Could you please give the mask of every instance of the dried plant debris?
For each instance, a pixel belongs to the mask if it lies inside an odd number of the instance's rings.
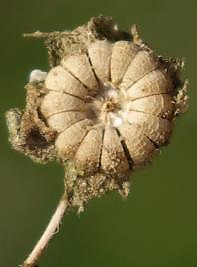
[[[168,144],[173,128],[175,117],[185,111],[188,104],[187,83],[180,79],[180,72],[184,64],[181,60],[157,56],[154,52],[139,36],[136,25],[132,26],[131,33],[121,32],[111,18],[101,16],[93,18],[85,25],[79,27],[72,31],[45,33],[38,32],[24,35],[37,38],[44,38],[48,51],[50,68],[48,72],[33,70],[30,75],[29,83],[25,87],[27,93],[25,110],[13,109],[6,114],[11,143],[14,148],[40,163],[46,163],[52,160],[56,160],[62,164],[65,170],[65,191],[67,203],[64,207],[77,207],[78,211],[83,211],[84,205],[91,199],[102,195],[109,191],[118,190],[123,196],[127,196],[129,192],[129,179],[133,170],[150,162],[160,147]],[[23,266],[34,266],[32,262],[38,259],[39,244],[29,257]]]
[[[120,31],[115,23],[109,18],[101,16],[92,19],[85,25],[78,28],[71,32],[34,33],[29,36],[46,38],[45,42],[49,53],[49,58],[51,67],[48,73],[37,70],[32,71],[29,82],[26,86],[27,95],[25,111],[14,109],[7,112],[7,119],[11,142],[14,148],[28,155],[35,160],[44,163],[54,159],[60,161],[65,168],[65,182],[66,188],[69,192],[71,206],[76,206],[81,209],[88,200],[114,189],[118,189],[123,195],[127,195],[129,179],[132,170],[151,161],[153,156],[161,146],[168,144],[176,115],[184,112],[187,106],[187,86],[180,78],[180,74],[183,64],[180,60],[168,59],[156,55],[140,38],[135,25],[132,29],[132,34]]]

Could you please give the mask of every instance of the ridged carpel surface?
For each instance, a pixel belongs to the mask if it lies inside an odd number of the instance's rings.
[[[49,126],[56,130],[57,132],[61,132],[75,123],[81,120],[86,118],[86,114],[84,112],[76,111],[65,111],[67,112],[63,112],[52,115],[48,118],[48,122]]]
[[[173,105],[172,98],[170,95],[166,94],[160,94],[158,95],[153,95],[146,97],[140,98],[129,102],[128,105],[129,110],[139,111],[157,116],[165,118],[170,118],[172,114],[173,110]]]
[[[96,90],[98,89],[98,85],[97,81],[95,77],[88,58],[87,55],[82,55],[78,56],[71,56],[61,62],[63,67],[68,71],[75,77],[85,85],[88,89],[92,90]]]
[[[129,166],[128,161],[121,143],[121,139],[118,134],[115,128],[114,128],[107,126],[104,133],[103,143],[103,147],[101,161],[101,165],[102,169],[109,173],[111,172],[116,173],[118,172],[123,173],[129,170]]]
[[[89,130],[90,128],[91,130],[92,123],[90,120],[86,119],[83,120],[78,122],[74,124],[70,127],[65,130],[61,133],[59,135],[57,138],[56,142],[56,146],[61,157],[70,158],[74,157],[73,156],[76,152],[84,137],[88,134]]]
[[[104,128],[92,128],[88,133],[80,145],[76,153],[75,158],[75,159],[81,168],[88,168],[88,170],[92,171],[98,168],[100,163],[100,157],[102,149],[103,129]]]
[[[136,165],[142,165],[148,161],[152,156],[154,151],[155,151],[155,147],[154,145],[144,134],[142,126],[135,124],[129,125],[131,124],[126,123],[118,128],[122,137],[127,147],[131,158],[135,166]]]
[[[136,100],[135,99],[158,94],[162,94],[170,92],[172,89],[172,83],[169,77],[166,75],[161,71],[157,69],[151,72],[146,75],[141,79],[135,83],[130,87],[127,90],[128,97],[132,100]]]
[[[128,115],[128,122],[132,124],[133,123],[137,124],[141,126],[143,130],[143,133],[151,140],[158,145],[161,145],[167,143],[170,137],[173,125],[172,122],[167,119],[160,118],[153,115],[144,113],[142,112],[130,111]]]
[[[135,56],[137,52],[137,50],[135,46],[130,42],[126,41],[119,41],[115,43],[112,50],[111,61],[111,77],[112,83],[117,84],[119,84],[121,81],[124,75],[127,70],[129,65]]]
[[[88,91],[79,80],[78,80],[66,70],[62,67],[61,66],[57,66],[57,67],[52,68],[48,74],[46,79],[45,81],[45,85],[47,89],[54,91],[63,92],[76,96],[83,98],[88,95]]]
[[[105,41],[98,41],[89,46],[88,52],[89,58],[96,75],[100,81],[104,82],[109,80],[110,78],[110,61],[112,45],[108,41],[104,40]]]
[[[49,92],[43,99],[41,106],[41,111],[46,118],[47,116],[47,118],[52,115],[58,113],[65,111],[76,110],[83,110],[84,108],[84,101],[73,96],[64,94],[64,93],[53,92]]]
[[[157,68],[157,63],[153,57],[150,53],[150,52],[144,50],[140,50],[142,51],[139,51],[131,62],[123,78],[120,88],[124,89],[128,89],[132,84],[142,78],[147,74]]]

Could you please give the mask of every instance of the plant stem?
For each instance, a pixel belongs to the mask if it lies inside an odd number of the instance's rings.
[[[59,231],[59,227],[62,221],[64,215],[69,206],[66,193],[64,193],[60,200],[60,201],[48,225],[43,234],[28,257],[27,258],[22,265],[19,266],[24,267],[34,267],[38,266],[36,264],[38,260],[44,251],[47,247],[54,234],[55,234]]]

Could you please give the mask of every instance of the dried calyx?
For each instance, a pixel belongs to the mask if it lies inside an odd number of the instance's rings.
[[[175,116],[185,111],[187,104],[187,95],[186,84],[180,80],[179,73],[183,65],[180,60],[168,59],[156,55],[140,38],[135,25],[132,29],[132,34],[121,32],[110,18],[100,16],[92,19],[85,25],[77,28],[71,32],[35,33],[29,36],[46,38],[45,42],[49,52],[49,61],[51,68],[48,73],[35,70],[31,73],[29,82],[26,86],[27,92],[26,107],[23,112],[15,108],[7,113],[7,118],[10,135],[10,140],[14,148],[42,163],[57,159],[65,167],[65,188],[70,207],[78,207],[79,211],[83,210],[84,204],[94,197],[116,189],[125,197],[129,191],[129,176],[136,167],[149,163],[154,155],[162,145],[168,144],[172,129]]]

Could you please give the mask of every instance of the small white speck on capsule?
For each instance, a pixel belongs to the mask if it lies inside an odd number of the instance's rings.
[[[38,69],[34,69],[36,70],[32,70],[29,76],[29,82],[39,82],[44,81],[47,75],[47,72],[44,72]]]
[[[110,114],[111,116],[110,117],[111,125],[114,127],[118,127],[123,123],[123,119],[120,115],[112,113]]]
[[[119,111],[120,116],[121,116],[124,121],[127,121],[127,119],[129,115],[128,116],[128,111],[126,110],[124,111]]]
[[[118,92],[116,88],[115,90],[115,88],[112,84],[108,82],[104,82],[104,88],[105,88],[104,92],[104,96],[107,97],[111,98],[111,97],[115,98],[118,97]]]
[[[118,93],[117,90],[112,89],[110,88],[107,93],[108,98],[109,97],[116,98],[118,97]]]

